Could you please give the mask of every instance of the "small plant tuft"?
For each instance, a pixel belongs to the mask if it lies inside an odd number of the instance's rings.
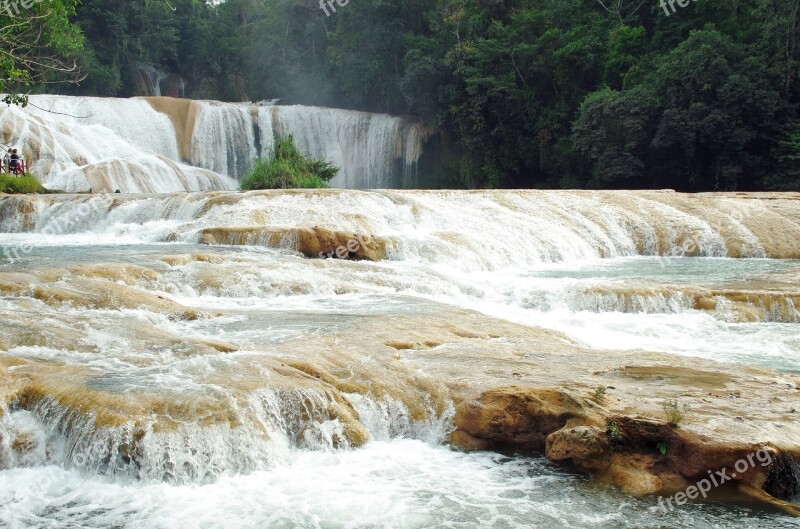
[[[676,399],[672,399],[670,400],[665,400],[662,405],[662,408],[665,414],[668,424],[673,427],[678,427],[684,420],[690,408],[685,403],[682,407]]]
[[[665,442],[661,441],[656,445],[659,451],[659,453],[663,456],[667,455],[668,450],[668,446]]]
[[[328,188],[328,182],[338,174],[340,169],[325,161],[309,159],[303,156],[296,146],[292,135],[277,139],[272,154],[269,159],[259,159],[255,160],[250,172],[241,179],[240,187],[243,191],[273,189],[305,189]]]
[[[601,404],[605,401],[607,389],[605,386],[598,386],[594,391],[592,399],[599,404]]]
[[[616,447],[622,440],[622,434],[620,430],[618,425],[613,420],[609,419],[606,422],[606,434],[610,444],[612,448]]]

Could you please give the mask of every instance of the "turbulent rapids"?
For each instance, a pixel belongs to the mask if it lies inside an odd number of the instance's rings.
[[[96,192],[153,193],[236,189],[236,179],[249,169],[253,160],[271,152],[275,135],[293,135],[299,148],[308,155],[329,161],[343,170],[331,183],[334,187],[357,188],[390,188],[413,184],[416,166],[430,132],[426,127],[393,116],[314,107],[261,104],[236,104],[155,97],[134,99],[91,98],[41,95],[31,97],[32,105],[24,109],[11,106],[0,110],[0,135],[3,143],[20,147],[30,163],[30,172],[47,187],[73,193],[91,190]]]
[[[541,527],[793,527],[800,490],[800,241],[800,194],[681,194],[670,192],[447,192],[330,190],[288,192],[0,196],[0,490],[15,491],[10,499],[0,498],[0,518],[8,527],[172,527],[170,519],[196,520],[196,527],[225,527],[223,512],[233,514],[243,527],[383,527],[388,512],[394,527],[432,527],[456,521],[466,526]],[[758,449],[770,451],[772,464],[753,468],[716,492],[719,504],[686,506],[663,518],[652,494],[672,493]],[[665,423],[663,404],[674,399],[689,410],[679,429]],[[566,467],[598,477],[599,488]],[[774,510],[750,510],[755,501]]]

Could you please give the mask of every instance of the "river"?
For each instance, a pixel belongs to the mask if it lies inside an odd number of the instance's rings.
[[[800,528],[794,518],[721,497],[663,513],[654,496],[632,497],[534,454],[456,451],[448,443],[460,387],[492,378],[494,349],[525,347],[526,356],[548,356],[548,347],[573,347],[587,355],[658,353],[772,369],[791,377],[800,373],[800,312],[798,308],[797,218],[783,217],[780,230],[766,221],[783,216],[793,201],[714,195],[691,198],[670,193],[320,191],[240,194],[223,192],[167,195],[0,197],[0,369],[7,390],[0,392],[0,520],[6,528],[317,527],[321,528],[526,527],[557,528]],[[308,259],[293,227],[319,227],[380,241],[380,260]],[[429,328],[449,329],[453,340],[418,338]],[[458,383],[447,382],[444,372],[458,372]]]

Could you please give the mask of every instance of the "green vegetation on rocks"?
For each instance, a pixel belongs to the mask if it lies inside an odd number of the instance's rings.
[[[294,143],[294,139],[292,135],[281,138],[277,138],[271,158],[255,160],[251,171],[242,178],[240,185],[242,190],[289,189],[327,188],[330,180],[335,177],[339,170],[331,164],[322,160],[309,159],[303,156]]]
[[[29,175],[17,176],[6,174],[0,174],[0,193],[13,194],[47,194],[52,192],[43,187],[36,179]]]

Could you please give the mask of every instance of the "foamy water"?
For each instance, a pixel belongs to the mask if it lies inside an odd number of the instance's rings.
[[[576,477],[538,459],[520,457],[510,458],[494,454],[463,454],[417,441],[374,442],[358,450],[332,453],[300,452],[274,469],[245,476],[226,476],[207,486],[175,487],[157,484],[144,485],[103,480],[54,467],[0,471],[0,490],[10,491],[0,499],[0,519],[9,529],[63,527],[159,529],[186,528],[192,529],[387,528],[471,527],[560,529],[565,527],[600,528],[756,528],[786,529],[799,526],[794,520],[723,505],[690,505],[668,517],[650,500],[635,500],[604,488],[590,486],[584,478]]]
[[[518,323],[561,331],[578,342],[597,349],[628,350],[640,349],[800,372],[800,340],[797,333],[798,311],[792,325],[774,320],[768,307],[758,307],[760,322],[738,322],[722,302],[718,310],[710,312],[694,310],[692,298],[682,292],[701,281],[704,288],[737,283],[746,286],[766,275],[800,273],[800,261],[757,259],[675,259],[667,266],[658,258],[625,258],[554,265],[543,265],[521,270],[465,273],[437,265],[405,262],[383,262],[309,261],[286,251],[230,248],[237,260],[213,265],[195,261],[166,270],[162,279],[141,285],[189,306],[222,310],[333,310],[382,311],[406,296],[468,308]],[[76,234],[65,237],[20,235],[2,235],[7,244],[23,245],[35,242],[38,248],[27,256],[29,261],[39,267],[63,264],[64,258],[87,263],[110,261],[144,264],[148,253],[208,251],[209,247],[144,243],[148,233],[161,234],[173,228],[173,223],[163,221],[138,225],[135,234],[118,224],[110,231],[124,248],[104,244],[110,234]],[[647,279],[649,288],[640,288],[638,303],[624,303],[613,293],[615,287]],[[209,331],[236,342],[239,338],[223,325]],[[20,263],[0,265],[0,269],[20,269]],[[611,295],[596,295],[597,288],[611,290]],[[210,284],[206,279],[209,274],[217,276]],[[226,250],[214,250],[224,259]]]
[[[766,259],[758,228],[743,221],[720,230],[703,219],[643,198],[632,201],[649,214],[623,220],[624,209],[579,197],[541,199],[537,196],[483,197],[379,193],[367,194],[219,197],[183,195],[121,199],[112,206],[90,208],[64,233],[53,230],[82,203],[99,197],[77,197],[29,205],[0,203],[1,247],[20,251],[0,261],[0,278],[9,285],[0,300],[1,327],[17,338],[2,357],[65,369],[47,381],[54,393],[69,395],[88,377],[90,389],[115,398],[96,409],[129,412],[145,425],[118,424],[113,417],[75,417],[47,398],[28,409],[9,407],[0,420],[0,524],[10,528],[282,528],[568,527],[583,528],[800,528],[786,516],[726,503],[694,504],[664,515],[653,498],[634,499],[537,458],[451,451],[444,443],[453,426],[453,406],[435,400],[435,380],[425,382],[432,395],[418,410],[393,397],[343,391],[346,407],[314,380],[285,377],[281,363],[304,359],[303,343],[343,332],[357,332],[363,322],[432,317],[444,306],[460,307],[526,326],[553,329],[603,355],[605,349],[662,352],[800,373],[800,318],[791,298],[800,270],[798,259]],[[212,226],[323,224],[333,228],[381,235],[395,244],[384,261],[308,260],[290,248],[197,245],[197,231]],[[683,235],[685,225],[706,245],[697,258],[662,257]],[[152,304],[172,302],[203,315],[197,318],[178,317],[168,305],[160,310],[124,304],[133,293]],[[369,441],[355,449],[346,409],[355,409]],[[740,236],[751,258],[728,259],[725,236]],[[359,342],[343,341],[329,346],[343,356]],[[755,292],[754,302],[734,303],[741,292]],[[24,439],[29,449],[11,448],[9,439]],[[100,285],[109,285],[106,294],[94,295]],[[354,361],[370,363],[370,356],[361,354]],[[696,300],[716,301],[712,310]]]
[[[9,107],[0,110],[0,127],[6,142],[20,149],[30,162],[30,172],[48,188],[70,192],[95,191],[133,193],[158,193],[184,191],[230,190],[238,187],[237,179],[247,172],[256,158],[270,156],[275,137],[293,135],[298,146],[305,154],[328,161],[342,169],[331,185],[346,188],[381,188],[409,186],[415,184],[416,166],[430,132],[425,126],[394,116],[325,108],[162,99],[130,99],[34,95],[28,108]]]

